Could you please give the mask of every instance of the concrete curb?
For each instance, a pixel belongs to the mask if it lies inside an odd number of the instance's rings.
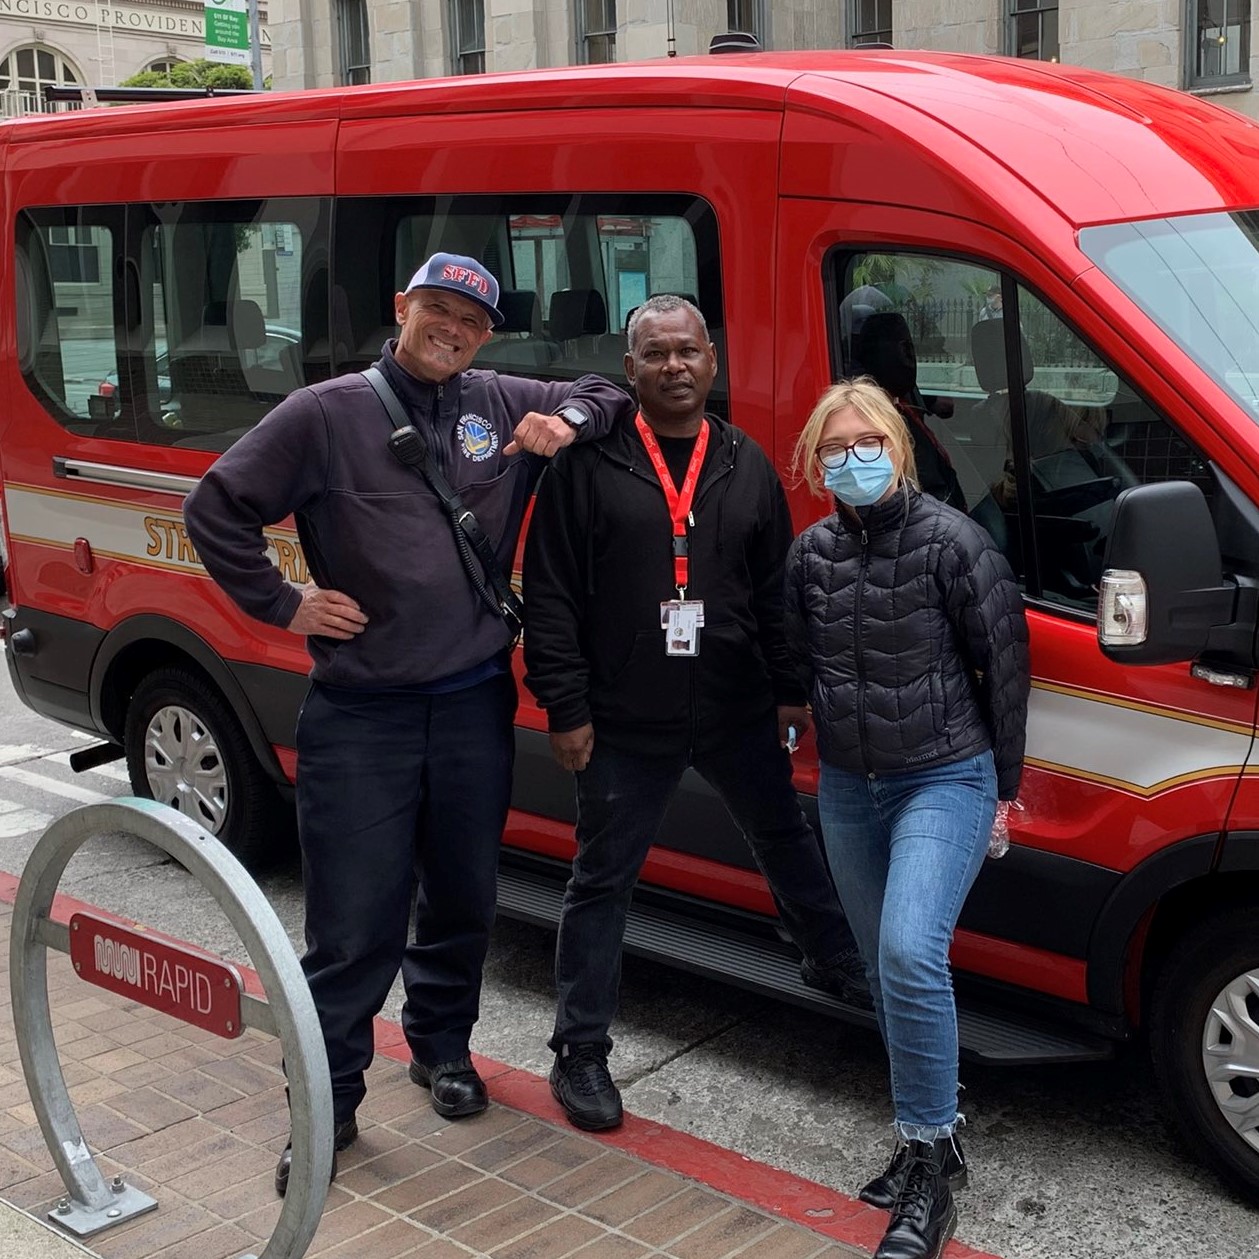
[[[0,1198],[0,1255],[19,1257],[27,1259],[80,1259],[84,1256],[95,1256],[96,1252],[90,1251],[73,1239]]]

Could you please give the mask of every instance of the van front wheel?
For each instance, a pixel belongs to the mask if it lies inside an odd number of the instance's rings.
[[[1259,906],[1229,910],[1191,930],[1178,944],[1159,977],[1153,996],[1150,1030],[1151,1057],[1159,1084],[1186,1142],[1202,1161],[1214,1168],[1229,1183],[1253,1199],[1259,1199]]]
[[[242,861],[248,863],[262,856],[275,838],[279,803],[274,787],[257,761],[237,718],[217,690],[194,671],[176,666],[158,669],[144,678],[135,691],[125,722],[125,751],[131,785],[135,795],[151,798],[177,809],[221,840]]]

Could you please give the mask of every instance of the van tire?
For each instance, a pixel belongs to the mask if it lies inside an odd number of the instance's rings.
[[[125,717],[124,748],[133,793],[171,805],[219,838],[244,864],[254,864],[274,850],[285,829],[277,791],[258,762],[238,719],[217,689],[200,674],[186,667],[168,666],[148,674],[137,686]],[[193,754],[183,760],[190,746]]]
[[[1176,944],[1154,987],[1149,1032],[1150,1052],[1159,1088],[1185,1142],[1201,1161],[1214,1169],[1225,1181],[1254,1201],[1259,1195],[1259,1124],[1252,1125],[1243,1137],[1229,1122],[1208,1078],[1206,1041],[1228,1047],[1228,1053],[1211,1056],[1219,1060],[1240,1058],[1259,1071],[1259,905],[1230,909],[1188,931]],[[1225,1098],[1234,1091],[1245,1098],[1259,1096],[1259,1075],[1239,1074],[1215,1084]],[[1245,1010],[1244,1019],[1232,1014],[1237,1033],[1230,1032],[1212,1009],[1229,1009],[1226,997]]]

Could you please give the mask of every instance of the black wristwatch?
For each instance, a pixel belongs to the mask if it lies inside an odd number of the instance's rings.
[[[579,434],[589,422],[590,416],[578,406],[570,404],[559,409],[556,414]]]

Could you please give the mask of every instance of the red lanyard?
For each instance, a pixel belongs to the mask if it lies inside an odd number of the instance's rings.
[[[640,413],[636,418],[636,427],[647,451],[666,498],[672,522],[675,581],[680,595],[684,595],[688,580],[688,548],[687,523],[694,524],[691,510],[708,443],[709,425],[707,419],[703,419],[680,491],[676,488],[653,431],[643,419]]]

